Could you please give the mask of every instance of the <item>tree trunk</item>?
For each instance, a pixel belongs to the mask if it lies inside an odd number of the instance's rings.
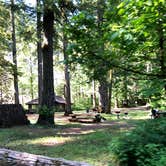
[[[19,104],[19,97],[18,82],[18,77],[17,66],[17,62],[16,47],[16,43],[15,28],[15,17],[14,13],[15,7],[14,0],[11,0],[11,13],[12,29],[12,53],[13,57],[14,69],[13,73],[14,79],[14,92],[15,104]]]
[[[115,99],[114,103],[115,102],[114,108],[119,108],[119,101],[116,93]]]
[[[93,99],[92,97],[93,108],[96,108],[97,105],[96,100],[96,87],[94,79],[92,82],[92,95]]]
[[[108,111],[109,105],[108,107],[109,103],[108,105],[109,101],[108,96],[108,85],[107,80],[103,80],[101,81],[100,82],[99,90],[100,98],[100,103],[102,110],[102,112],[110,112]]]
[[[39,105],[40,107],[42,103],[42,99],[43,83],[42,79],[43,77],[43,73],[42,64],[43,66],[42,62],[43,64],[42,59],[42,55],[41,40],[41,33],[42,29],[40,28],[42,28],[41,17],[41,4],[40,0],[37,0],[37,48],[38,64],[38,95],[39,101]]]
[[[0,106],[0,128],[3,127],[3,128],[8,127],[14,126],[17,125],[22,125],[29,124],[29,122],[26,117],[25,115],[25,111],[23,109],[22,105],[18,104],[3,104],[1,105]]]
[[[163,34],[164,30],[162,24],[163,24],[162,21],[159,20],[158,30],[159,40],[159,54],[160,58],[159,56],[160,62],[161,74],[164,75],[165,75],[166,68],[165,61],[166,57],[165,59],[166,54],[165,56],[164,44],[164,40],[165,42],[164,37],[164,32]]]
[[[43,85],[42,102],[42,106],[46,106],[49,110],[49,117],[44,115],[40,115],[39,119],[39,123],[43,121],[43,123],[49,123],[53,124],[54,123],[54,119],[53,112],[50,110],[53,108],[54,104],[54,99],[55,97],[54,92],[54,88],[53,69],[53,35],[54,27],[53,29],[54,21],[54,13],[52,9],[50,8],[50,4],[48,7],[45,1],[44,6],[44,10],[43,23],[44,37],[42,49],[43,59]]]
[[[65,92],[66,106],[65,115],[72,114],[71,105],[71,98],[70,83],[70,77],[68,69],[68,65],[65,65],[65,84],[66,82],[65,87]]]
[[[33,71],[32,58],[30,56],[30,89],[31,99],[34,99],[34,95],[33,86]]]
[[[69,71],[68,60],[68,56],[66,51],[67,47],[67,38],[65,34],[65,32],[63,32],[63,50],[65,65],[65,71],[64,69],[65,73],[65,92],[66,106],[65,115],[67,115],[72,114],[71,105],[71,98],[70,83],[70,76]]]
[[[71,97],[70,82],[70,75],[68,61],[68,55],[66,51],[67,49],[68,42],[65,30],[65,26],[67,22],[67,13],[65,3],[62,3],[61,6],[62,19],[63,29],[63,52],[65,64],[64,70],[65,74],[65,96],[66,102],[65,115],[67,115],[72,114],[71,105]],[[64,0],[63,2],[65,2]]]
[[[113,77],[113,72],[114,71],[110,70],[109,75],[110,78],[109,83],[108,94],[109,92],[108,97],[108,109],[106,113],[111,113],[112,107],[112,91]]]
[[[100,85],[99,89],[100,97],[100,101],[102,109],[102,112],[108,112],[108,107],[109,109],[108,104],[109,106],[108,101],[109,103],[108,96],[108,84],[107,80],[106,76],[107,78],[107,73],[102,76],[101,77],[99,81]],[[100,41],[102,41],[103,37],[103,33],[102,28],[104,12],[105,1],[103,0],[98,0],[97,3],[97,13],[98,29],[98,36]],[[100,46],[99,47],[98,51],[101,57],[102,56],[104,55],[104,42],[101,42]],[[104,61],[103,64],[103,68],[105,68],[106,67]]]
[[[123,85],[124,83],[123,92],[123,99],[124,97],[123,103],[123,107],[128,107],[129,103],[128,102],[128,93],[127,80],[127,73],[128,72],[124,71],[125,73],[124,74]]]

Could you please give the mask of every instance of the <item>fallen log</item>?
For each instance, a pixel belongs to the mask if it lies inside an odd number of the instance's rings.
[[[81,162],[71,161],[60,158],[53,158],[40,155],[36,155],[23,152],[21,152],[5,149],[0,149],[0,166],[90,166],[89,164]]]

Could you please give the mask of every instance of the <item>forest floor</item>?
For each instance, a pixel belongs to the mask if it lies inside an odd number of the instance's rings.
[[[133,127],[134,123],[125,123],[124,119],[125,120],[131,120],[130,121],[138,119],[148,119],[151,117],[149,116],[150,112],[146,106],[141,106],[137,107],[125,108],[120,108],[112,109],[112,113],[110,117],[110,114],[100,114],[106,118],[106,120],[99,123],[75,123],[80,125],[80,127],[72,127],[64,129],[63,130],[61,133],[61,134],[66,135],[75,135],[87,133],[92,132],[97,129],[109,128],[110,127],[117,126],[120,128],[128,129]],[[69,121],[70,117],[66,116],[65,116],[62,114],[59,114],[55,115],[55,123],[58,124],[68,124],[66,123],[75,124],[70,122]],[[117,114],[114,112],[117,111],[117,110],[121,112],[120,115],[120,119],[117,119]],[[125,117],[124,112],[128,112],[128,115],[126,116]],[[82,112],[83,111],[79,112],[82,113]],[[78,112],[73,112],[76,113]],[[125,121],[127,122],[129,121]]]
[[[111,142],[118,137],[120,137],[130,131],[145,120],[150,119],[149,112],[145,107],[139,107],[127,109],[129,114],[127,118],[124,116],[123,111],[127,112],[126,109],[120,109],[121,111],[120,119],[118,119],[114,109],[112,114],[102,114],[107,120],[103,122],[99,123],[89,123],[91,124],[73,122],[69,122],[69,117],[64,116],[60,113],[55,114],[55,127],[51,128],[47,126],[40,126],[36,124],[32,124],[27,126],[18,126],[6,129],[0,129],[0,148],[6,148],[30,153],[35,154],[45,155],[51,157],[60,158],[64,158],[70,160],[81,161],[89,163],[94,166],[113,166],[117,165],[113,161],[113,157],[110,151],[109,147]]]

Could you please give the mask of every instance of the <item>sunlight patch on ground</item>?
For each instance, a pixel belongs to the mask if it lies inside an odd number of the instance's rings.
[[[44,138],[40,138],[33,140],[30,141],[31,144],[39,144],[45,146],[54,146],[63,144],[69,141],[73,141],[75,139],[71,137],[64,137],[66,138],[62,137],[42,137]]]
[[[73,135],[80,135],[81,133],[81,135],[95,132],[96,131],[92,129],[86,130],[81,129],[83,128],[72,128],[68,129],[65,130],[65,128],[62,133],[62,131],[57,134],[64,135],[70,135],[68,134]]]
[[[44,137],[31,140],[33,139],[21,140],[12,140],[14,141],[10,140],[7,144],[8,146],[13,147],[19,146],[32,145],[30,146],[35,145],[51,146],[56,146],[61,145],[70,141],[72,141],[75,139],[71,137]]]

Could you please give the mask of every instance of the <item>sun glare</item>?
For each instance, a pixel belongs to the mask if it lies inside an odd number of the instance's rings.
[[[33,7],[37,6],[36,5],[36,0],[24,0],[25,3]]]

